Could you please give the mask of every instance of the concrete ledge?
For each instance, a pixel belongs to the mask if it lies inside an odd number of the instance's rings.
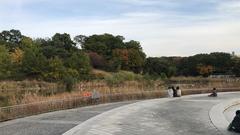
[[[226,118],[224,114],[225,111],[232,107],[240,104],[240,99],[238,98],[239,99],[235,99],[229,100],[225,102],[223,102],[214,106],[213,106],[209,112],[209,116],[213,124],[221,133],[225,134],[229,134],[229,130],[228,132],[227,129],[230,123]]]

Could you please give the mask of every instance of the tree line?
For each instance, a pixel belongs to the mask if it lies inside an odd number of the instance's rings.
[[[207,54],[199,54],[188,57],[147,57],[142,48],[140,42],[132,40],[126,42],[123,36],[115,36],[111,34],[92,35],[90,36],[79,35],[71,39],[70,35],[66,33],[63,34],[57,33],[50,38],[39,38],[33,39],[24,35],[18,30],[11,30],[9,31],[2,31],[0,34],[0,79],[10,79],[19,80],[28,78],[50,81],[60,81],[67,82],[70,88],[72,83],[83,80],[89,80],[94,79],[94,75],[90,74],[92,69],[99,69],[111,72],[117,72],[121,70],[131,71],[137,74],[140,74],[152,76],[156,78],[162,77],[163,78],[175,76],[202,76],[206,77],[212,74],[223,74],[240,75],[240,59],[228,53],[218,52]]]

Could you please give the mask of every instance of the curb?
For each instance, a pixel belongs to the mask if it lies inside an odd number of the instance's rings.
[[[225,111],[232,107],[240,104],[240,100],[239,98],[237,99],[238,98],[230,100],[229,100],[216,105],[212,107],[210,111],[209,110],[209,115],[210,119],[213,124],[221,133],[225,135],[225,134],[229,134],[230,133],[227,129],[230,123],[226,118],[224,114]]]

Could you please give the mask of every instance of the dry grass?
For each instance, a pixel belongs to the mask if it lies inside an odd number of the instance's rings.
[[[0,89],[0,93],[2,98],[7,98],[1,100],[7,103],[1,104],[4,106],[22,104],[34,103],[44,101],[49,101],[63,99],[68,99],[78,97],[82,97],[82,93],[85,91],[91,91],[95,90],[99,91],[102,95],[111,94],[118,94],[133,93],[147,91],[162,91],[166,89],[166,87],[171,85],[178,86],[182,89],[201,89],[205,88],[212,89],[213,87],[220,88],[233,88],[240,87],[240,80],[232,79],[225,80],[221,79],[192,78],[181,77],[179,78],[171,78],[169,82],[164,82],[160,80],[156,81],[146,80],[134,81],[126,81],[117,85],[108,85],[107,82],[103,81],[82,82],[77,84],[74,91],[70,92],[72,93],[64,92],[59,88],[58,84],[42,82],[34,81],[12,82],[14,81],[6,82],[0,82],[0,86],[5,86]],[[7,88],[14,88],[17,90],[7,90]],[[96,72],[103,72],[101,71],[95,71]]]
[[[68,99],[55,100],[49,101],[39,102],[28,104],[14,106],[10,107],[0,108],[0,121],[3,121],[27,116],[41,113],[54,111],[59,110],[74,108],[89,105],[96,104],[96,102],[93,102],[91,99],[87,98],[76,97],[72,97]],[[147,91],[128,93],[123,93],[103,95],[97,103],[115,102],[118,101],[133,100],[148,99],[165,97],[167,93],[165,92],[167,91],[161,91],[157,90],[159,91]],[[211,91],[211,89],[195,89],[193,90],[183,90],[183,95],[196,94],[207,93]],[[219,89],[219,91],[239,91],[240,89],[238,88],[234,88],[236,89]]]
[[[30,81],[16,82],[10,81],[0,82],[0,92],[2,97],[6,97],[9,103],[6,105],[18,105],[12,107],[0,108],[0,121],[3,120],[11,119],[52,111],[65,109],[94,104],[91,100],[83,98],[83,92],[96,90],[100,92],[102,96],[99,103],[111,102],[127,100],[146,99],[163,97],[167,94],[165,90],[167,86],[172,85],[178,85],[183,91],[183,95],[207,93],[210,92],[213,87],[215,87],[220,91],[233,91],[240,90],[234,88],[240,88],[240,79],[229,79],[225,80],[221,79],[190,78],[173,78],[168,82],[164,82],[160,80],[155,81],[149,80],[138,80],[126,81],[117,85],[112,85],[110,86],[104,81],[81,82],[76,85],[75,90],[70,93],[66,92],[61,92],[64,91],[59,88],[58,84],[41,82],[35,81]],[[9,87],[12,90],[8,90]]]

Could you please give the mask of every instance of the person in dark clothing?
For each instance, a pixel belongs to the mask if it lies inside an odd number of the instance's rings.
[[[230,124],[228,128],[229,131],[231,131],[235,132],[240,133],[240,110],[238,110],[237,112],[236,110],[236,115],[233,120]]]
[[[213,88],[212,93],[209,95],[207,96],[212,97],[217,97],[217,92],[216,88]]]
[[[173,97],[177,97],[177,91],[173,85],[172,87],[173,93]]]

